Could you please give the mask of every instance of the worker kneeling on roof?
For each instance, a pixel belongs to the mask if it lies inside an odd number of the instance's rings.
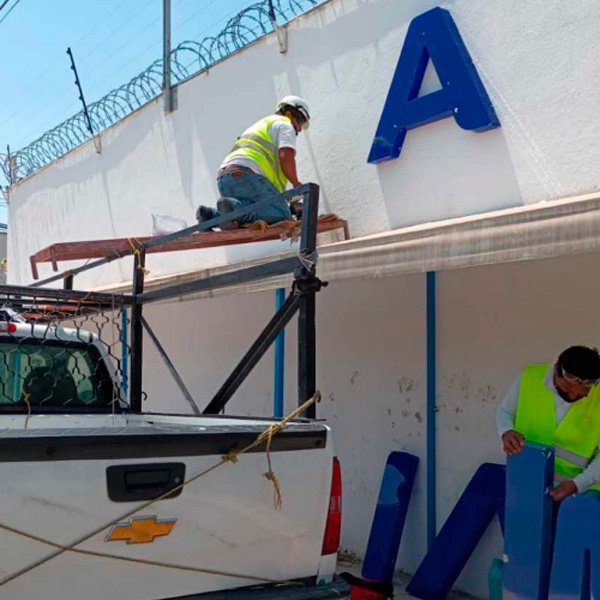
[[[583,492],[589,488],[598,489],[600,481],[600,455],[598,451],[600,443],[600,358],[597,350],[582,346],[574,346],[563,351],[554,364],[531,364],[516,379],[497,411],[496,424],[506,454],[512,455],[521,452],[525,441],[535,442],[553,447],[555,452],[553,499],[558,502],[578,492]]]
[[[296,137],[303,130],[308,129],[310,117],[307,104],[300,97],[288,96],[278,102],[276,114],[264,118],[253,125],[239,137],[221,165],[217,175],[217,184],[221,197],[217,203],[217,209],[206,206],[200,206],[196,215],[199,222],[203,222],[251,205],[267,198],[272,198],[271,202],[237,220],[223,223],[220,227],[224,230],[236,229],[245,224],[260,220],[272,224],[293,218],[287,201],[279,197],[285,190],[289,181],[294,188],[301,185],[296,172]]]

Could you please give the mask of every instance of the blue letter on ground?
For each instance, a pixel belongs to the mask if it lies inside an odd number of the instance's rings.
[[[419,460],[416,456],[402,452],[393,452],[389,455],[386,465],[377,505],[362,569],[362,576],[366,579],[385,582],[393,579],[394,571],[415,477]]]
[[[592,490],[584,494],[569,498],[560,506],[556,533],[549,600],[588,600],[591,596],[596,599],[600,598],[600,495]]]
[[[498,507],[503,504],[497,501],[505,497],[505,465],[485,463],[479,467],[448,518],[406,589],[409,594],[423,600],[444,600],[458,577],[483,534],[495,515]]]
[[[554,457],[552,448],[528,442],[522,452],[507,459],[506,499],[505,518],[505,553],[508,561],[504,568],[503,581],[503,600],[546,600],[548,595],[551,554],[552,500],[548,492],[552,489]]]
[[[379,163],[399,157],[407,130],[451,116],[462,129],[480,132],[501,126],[489,98],[449,11],[437,7],[415,18],[410,24],[371,150],[368,163]],[[418,98],[428,62],[431,57],[443,89]]]

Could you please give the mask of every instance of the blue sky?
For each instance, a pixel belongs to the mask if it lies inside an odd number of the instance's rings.
[[[92,103],[114,88],[126,82],[162,55],[162,0],[10,0],[0,13],[0,47],[0,152],[4,153],[8,143],[12,150],[18,150],[81,109],[66,49],[72,47],[86,101]],[[251,4],[254,0],[172,0],[172,46],[186,40],[198,40],[221,31],[230,17]],[[6,210],[0,206],[0,221],[6,222]]]

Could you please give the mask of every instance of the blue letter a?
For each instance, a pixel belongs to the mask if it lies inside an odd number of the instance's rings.
[[[413,19],[409,27],[368,160],[369,163],[378,163],[399,157],[407,130],[448,117],[452,115],[461,128],[481,132],[500,126],[492,105],[449,11],[437,7]],[[428,62],[431,57],[443,89],[418,98]]]

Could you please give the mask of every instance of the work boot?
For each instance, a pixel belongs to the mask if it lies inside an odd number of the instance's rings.
[[[217,212],[214,208],[204,205],[200,205],[196,213],[196,218],[199,224],[216,218],[219,216]],[[214,231],[215,227],[211,227],[209,231]]]
[[[222,197],[217,201],[217,209],[220,216],[224,216],[231,212],[235,210],[234,202],[232,198]],[[240,228],[240,224],[238,220],[234,220],[223,223],[219,226],[223,231],[235,230]]]

